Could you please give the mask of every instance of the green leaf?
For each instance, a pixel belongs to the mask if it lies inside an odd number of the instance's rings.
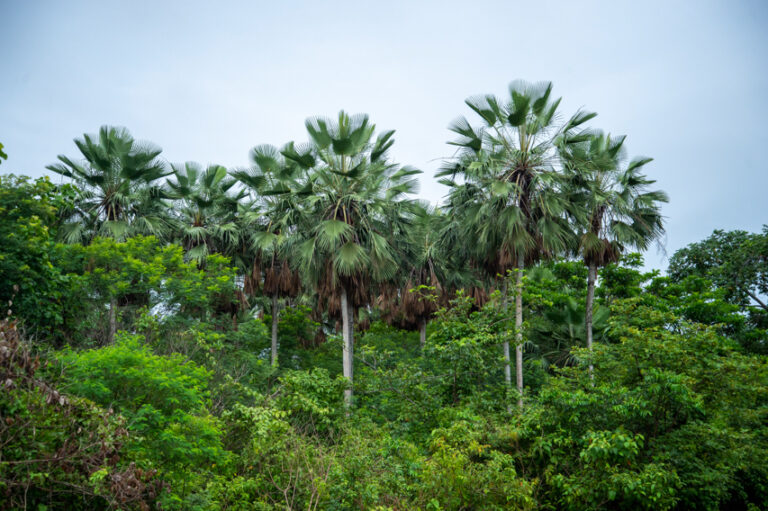
[[[348,242],[340,247],[334,260],[334,266],[339,275],[346,276],[351,276],[357,272],[363,270],[368,264],[370,260],[365,251],[360,245],[352,242]]]

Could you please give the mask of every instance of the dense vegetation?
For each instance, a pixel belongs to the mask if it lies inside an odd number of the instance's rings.
[[[378,133],[366,115],[308,119],[308,142],[254,147],[249,169],[166,163],[158,146],[136,142],[127,130],[108,126],[76,140],[79,157],[60,156],[48,169],[69,178],[68,184],[11,175],[0,175],[0,299],[10,309],[0,324],[0,509],[442,510],[497,509],[767,509],[768,498],[768,233],[719,232],[672,255],[667,275],[641,271],[641,255],[665,231],[660,207],[667,199],[644,174],[649,158],[627,159],[624,139],[586,127],[596,114],[579,111],[564,121],[550,84],[511,83],[508,97],[480,96],[466,100],[479,123],[460,118],[451,125],[457,152],[438,172],[449,192],[443,205],[430,207],[415,199],[418,170],[390,161],[393,131]]]

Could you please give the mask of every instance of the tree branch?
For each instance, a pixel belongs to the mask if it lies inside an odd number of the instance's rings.
[[[746,291],[748,295],[758,303],[760,307],[767,311],[768,311],[768,305],[767,305],[755,294],[748,289]]]

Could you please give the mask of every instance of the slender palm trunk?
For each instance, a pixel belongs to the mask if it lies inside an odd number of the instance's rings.
[[[522,255],[518,255],[518,259],[516,281],[515,306],[516,352],[516,380],[518,396],[518,406],[521,410],[523,406],[523,345],[522,326],[523,322],[522,299],[523,286],[522,282],[524,267],[524,259]]]
[[[352,301],[348,296],[349,318],[349,331],[350,353],[350,379],[353,379],[354,365],[353,361],[355,338],[354,333],[354,329],[355,321],[357,317],[355,308]]]
[[[586,338],[588,351],[591,353],[593,348],[593,335],[592,331],[593,315],[593,309],[595,286],[597,271],[596,265],[590,264],[588,268],[588,285],[586,303],[585,323],[586,331]],[[590,362],[588,370],[590,378],[594,379],[593,368],[593,364]]]
[[[117,321],[116,317],[117,311],[117,301],[114,297],[110,299],[109,310],[109,329],[108,333],[107,344],[112,344],[116,333],[117,325]]]
[[[278,364],[278,337],[279,307],[277,294],[272,295],[272,327],[271,350],[271,365],[275,368]]]
[[[349,388],[345,389],[344,396],[345,407],[349,410],[351,406],[353,393],[352,388],[353,375],[352,372],[352,362],[353,348],[351,335],[352,331],[349,305],[347,291],[342,285],[341,294],[342,330],[343,340],[343,376],[349,380]]]
[[[511,366],[510,348],[508,327],[507,326],[504,338],[503,347],[504,365],[505,387],[506,385],[507,399],[510,394],[509,391],[512,387]],[[509,310],[508,296],[508,281],[506,275],[503,278],[503,309],[505,318],[506,318]],[[506,406],[509,413],[511,410],[509,405]]]
[[[425,346],[426,340],[426,330],[427,322],[426,318],[421,318],[419,322],[420,347],[423,350]]]

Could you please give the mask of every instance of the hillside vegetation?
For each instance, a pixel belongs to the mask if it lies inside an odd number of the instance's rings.
[[[390,160],[394,131],[378,131],[365,114],[307,119],[307,142],[254,146],[249,168],[165,162],[158,146],[136,141],[126,129],[108,126],[76,139],[76,156],[61,155],[48,169],[67,178],[65,184],[13,175],[0,175],[0,299],[5,306],[0,332],[0,509],[333,510],[768,510],[768,232],[720,231],[673,254],[666,272],[644,272],[641,254],[663,235],[665,194],[652,186],[650,157],[628,157],[625,139],[592,128],[594,113],[563,114],[549,84],[512,83],[507,97],[479,96],[466,100],[473,119],[458,118],[450,127],[456,152],[437,173],[448,191],[444,203],[433,207],[416,199],[419,170]]]

